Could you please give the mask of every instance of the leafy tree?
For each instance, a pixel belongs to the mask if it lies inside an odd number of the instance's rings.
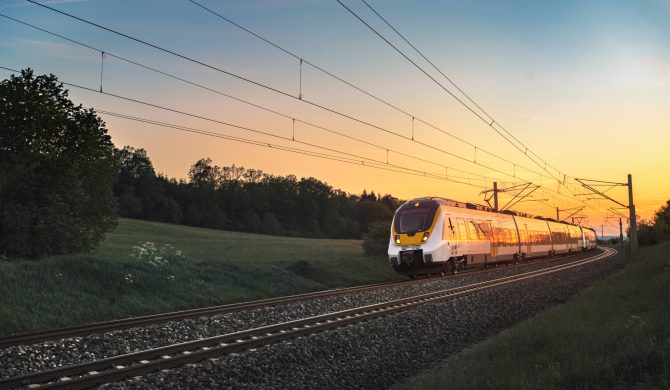
[[[188,174],[190,182],[197,187],[208,189],[214,189],[219,187],[221,181],[222,173],[221,168],[211,164],[212,160],[209,158],[199,159],[194,165],[191,166]]]
[[[77,106],[68,99],[68,93],[54,75],[35,76],[32,70],[28,69],[0,82],[0,253],[8,256],[37,258],[45,255],[89,251],[104,238],[104,234],[116,226],[116,204],[111,190],[118,171],[113,145],[102,120],[92,110]]]

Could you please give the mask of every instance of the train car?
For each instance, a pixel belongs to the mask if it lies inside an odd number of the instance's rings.
[[[424,274],[454,272],[458,269],[469,266],[483,266],[503,262],[515,262],[530,258],[560,254],[595,248],[595,233],[589,229],[574,225],[512,212],[497,212],[488,207],[436,197],[426,197],[414,199],[401,205],[396,212],[392,223],[388,254],[390,263],[397,272],[411,276]]]
[[[597,244],[597,236],[594,230],[590,228],[585,227],[581,227],[583,235],[584,245],[583,249],[586,250],[592,249],[596,248]]]

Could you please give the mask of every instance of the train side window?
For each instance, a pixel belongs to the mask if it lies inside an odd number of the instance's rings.
[[[462,240],[466,240],[468,239],[468,235],[467,228],[465,222],[462,218],[457,218],[457,223],[459,230],[459,239]]]
[[[478,230],[479,235],[481,240],[489,240],[490,238],[490,230],[489,230],[487,222],[480,220],[476,220],[476,226]]]
[[[468,236],[470,240],[478,240],[479,236],[478,231],[475,224],[473,220],[469,219],[467,220],[468,230]]]

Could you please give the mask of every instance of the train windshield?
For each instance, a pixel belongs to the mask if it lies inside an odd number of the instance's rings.
[[[395,226],[394,226],[396,233],[406,234],[407,233],[414,233],[427,230],[429,229],[436,211],[436,206],[431,205],[429,206],[410,207],[399,210],[395,219]]]

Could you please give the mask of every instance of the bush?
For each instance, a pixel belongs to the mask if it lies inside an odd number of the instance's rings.
[[[390,222],[384,221],[377,221],[369,225],[369,232],[363,236],[364,239],[363,246],[365,253],[369,255],[383,255],[387,254],[390,237]]]

